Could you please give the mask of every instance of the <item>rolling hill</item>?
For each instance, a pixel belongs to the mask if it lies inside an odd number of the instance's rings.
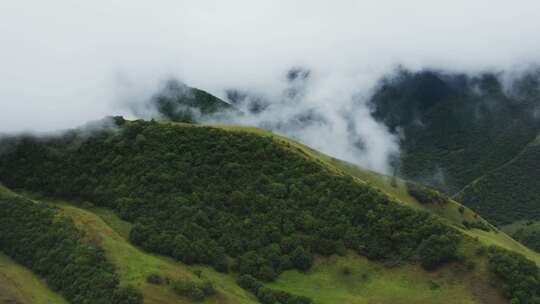
[[[169,122],[126,121],[118,117],[114,119],[115,127],[106,127],[91,134],[79,129],[44,138],[17,136],[3,139],[0,157],[0,181],[20,194],[0,198],[0,202],[7,206],[37,209],[69,223],[70,235],[80,235],[74,243],[101,253],[100,258],[121,289],[142,297],[145,303],[190,302],[200,300],[210,303],[336,303],[397,303],[411,299],[416,303],[504,303],[508,301],[532,301],[540,292],[537,281],[539,257],[455,201],[423,187],[411,192],[408,182],[379,175],[329,157],[286,138],[259,129],[230,126],[201,126]],[[51,283],[50,273],[5,247],[8,243],[0,239],[0,250],[44,278],[52,289],[72,300],[70,292]],[[36,231],[4,225],[3,235],[13,242],[14,232],[21,239],[34,239]],[[20,222],[39,222],[39,217],[28,217]],[[65,246],[54,237],[49,246]],[[0,213],[5,218],[13,217],[11,212]],[[133,296],[127,300],[137,303],[139,297]],[[62,235],[66,230],[53,230]]]

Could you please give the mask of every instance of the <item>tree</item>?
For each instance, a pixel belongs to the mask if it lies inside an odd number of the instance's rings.
[[[430,270],[437,267],[443,263],[451,260],[456,257],[457,245],[457,241],[455,240],[455,236],[449,235],[432,235],[422,242],[419,248],[419,254],[422,266],[426,269]]]
[[[313,262],[313,258],[310,252],[306,250],[301,246],[299,246],[293,251],[291,255],[291,259],[296,268],[297,268],[304,271],[308,270],[311,266]]]

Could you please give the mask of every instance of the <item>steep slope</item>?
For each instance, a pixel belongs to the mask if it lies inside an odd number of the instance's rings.
[[[28,304],[32,303],[41,304],[46,304],[50,303],[57,304],[63,304],[68,303],[59,295],[51,291],[43,281],[28,269],[18,264],[6,255],[0,253],[0,303],[15,303]],[[11,194],[7,189],[0,185],[0,197],[6,197]]]
[[[60,214],[58,210],[46,204],[35,202],[14,194],[3,187],[0,191],[0,250],[6,255],[30,269],[44,279],[51,289],[61,294],[72,303],[101,303],[134,304],[141,303],[141,299],[137,291],[129,287],[125,288],[119,286],[117,276],[114,269],[104,256],[102,249],[97,245],[83,238],[83,233],[74,226],[72,221]],[[35,301],[44,301],[43,297],[52,296],[49,291]],[[20,290],[28,289],[34,282],[29,281]],[[31,297],[33,293],[27,293],[23,297]],[[8,285],[8,291],[14,291]]]
[[[476,210],[487,218],[495,223],[502,225],[511,223],[518,220],[531,220],[540,219],[540,174],[540,138],[537,138],[528,145],[513,159],[507,163],[476,180],[464,189],[456,197],[467,205]]]
[[[28,304],[67,304],[68,302],[59,295],[51,291],[46,284],[28,269],[18,264],[8,257],[0,253],[0,303],[5,304],[9,303]]]
[[[540,250],[540,233],[533,223],[540,219],[539,202],[540,194],[538,180],[538,147],[540,96],[539,71],[530,71],[509,82],[504,91],[497,75],[488,74],[472,77],[464,75],[445,74],[434,71],[423,71],[415,73],[400,71],[395,77],[384,79],[371,101],[374,115],[395,132],[401,135],[402,152],[399,173],[406,178],[429,184],[453,195],[458,200],[510,234],[516,239],[536,250]]]
[[[397,202],[413,208],[428,212],[439,217],[444,221],[463,231],[467,235],[479,240],[486,245],[496,245],[520,253],[540,265],[540,255],[532,251],[507,235],[497,228],[489,224],[480,216],[470,209],[451,199],[445,204],[422,204],[415,197],[411,196],[408,190],[406,181],[394,176],[387,176],[368,170],[359,167],[353,164],[328,156],[290,139],[282,136],[275,135],[262,129],[227,125],[228,126],[217,126],[227,130],[233,130],[246,132],[250,132],[264,136],[270,136],[275,140],[291,146],[299,150],[303,154],[315,161],[323,165],[328,169],[339,174],[352,176],[359,182],[365,183],[370,186],[375,188],[394,198]],[[472,223],[485,223],[489,230],[477,229],[485,225],[475,227],[465,226],[465,222]],[[514,230],[508,230],[514,236]]]
[[[263,303],[310,303],[314,300],[321,303],[331,303],[329,299],[313,293],[326,276],[308,277],[333,255],[346,255],[361,264],[395,266],[405,280],[429,276],[425,269],[455,271],[465,283],[473,276],[475,285],[451,284],[453,276],[443,276],[432,288],[447,292],[460,290],[464,302],[492,303],[470,288],[479,288],[496,299],[498,292],[489,283],[488,276],[495,275],[504,286],[504,296],[527,301],[540,293],[540,288],[534,280],[524,285],[513,285],[527,275],[540,276],[537,266],[523,257],[493,248],[486,252],[482,239],[476,240],[451,220],[422,211],[432,208],[412,208],[340,168],[298,145],[274,136],[236,130],[183,124],[135,121],[131,123],[117,118],[118,128],[106,128],[91,134],[77,130],[48,138],[16,137],[6,139],[1,143],[3,152],[0,156],[0,178],[6,185],[79,201],[91,201],[102,207],[112,208],[125,220],[133,224],[128,240],[147,251],[167,255],[187,264],[203,264],[225,273],[232,271],[241,286],[250,291]],[[93,227],[94,223],[81,220],[90,216],[74,209],[63,207],[64,212],[86,227]],[[379,299],[386,293],[375,288],[372,294],[346,295],[344,299],[354,297],[359,302]],[[303,282],[282,284],[294,281],[294,273],[306,273],[306,282],[313,282],[313,289],[294,288]],[[437,303],[437,293],[425,293],[420,283],[417,295],[426,294],[425,303]],[[391,271],[367,271],[382,281],[389,280]],[[511,268],[511,276],[496,271],[502,267]],[[457,203],[447,200],[436,204],[458,207]],[[104,238],[101,243],[104,248],[112,248]],[[353,272],[364,271],[362,266],[354,266]],[[334,263],[326,273],[331,274],[337,267]],[[357,284],[358,276],[352,276],[352,285]],[[120,275],[127,268],[119,266]]]
[[[502,226],[501,229],[510,235],[515,239],[519,241],[528,247],[536,251],[536,252],[540,252],[540,220],[520,220],[507,225]]]
[[[395,77],[384,79],[371,100],[374,115],[392,130],[401,134],[402,140],[401,175],[407,178],[432,185],[451,194],[455,194],[472,181],[503,165],[518,155],[528,143],[534,140],[540,130],[540,121],[537,117],[539,94],[538,77],[537,73],[526,74],[512,83],[510,94],[503,91],[502,85],[494,74],[486,74],[473,77],[456,74],[445,74],[434,71],[423,71],[415,73],[401,70]],[[528,192],[537,192],[532,187]]]
[[[85,207],[63,201],[47,199],[38,196],[40,201],[44,201],[60,208],[62,214],[72,219],[77,227],[84,231],[87,239],[99,244],[119,274],[120,285],[135,287],[143,293],[144,303],[153,304],[180,303],[192,303],[190,298],[176,293],[173,288],[174,282],[191,282],[199,284],[209,280],[216,287],[216,294],[205,301],[207,303],[256,303],[256,299],[238,286],[233,279],[222,275],[207,267],[187,266],[165,257],[146,253],[128,242],[128,238],[133,225],[117,217],[112,210],[93,206],[87,202]],[[148,281],[149,276],[157,276],[171,283],[154,284]],[[30,196],[36,198],[35,194]],[[200,275],[196,274],[200,271]]]
[[[479,284],[475,284],[476,276],[484,266],[479,262],[474,273],[463,267],[446,266],[432,273],[425,272],[419,266],[407,265],[390,268],[382,264],[371,261],[352,253],[342,257],[317,258],[312,269],[307,272],[287,271],[269,286],[274,289],[307,295],[317,303],[328,304],[334,303],[338,300],[342,303],[370,303],[374,301],[381,303],[409,303],[413,300],[417,303],[437,303],[442,301],[446,303],[506,303],[497,292]],[[211,281],[217,289],[217,295],[208,299],[204,303],[257,303],[256,299],[236,285],[234,275],[220,274],[207,267],[197,266],[187,266],[166,258],[145,253],[127,243],[127,236],[132,228],[131,224],[120,219],[109,209],[91,206],[87,201],[83,207],[56,200],[49,200],[31,195],[35,199],[49,203],[62,209],[64,214],[71,217],[76,225],[84,230],[88,238],[100,243],[112,262],[119,271],[121,284],[136,286],[143,294],[145,303],[193,303],[189,298],[176,295],[168,284],[158,285],[148,283],[146,279],[150,273],[171,280],[200,280],[193,274],[202,271],[202,278]],[[22,286],[28,286],[28,281],[21,281]],[[25,288],[20,294],[29,294]],[[6,274],[0,268],[0,276]]]

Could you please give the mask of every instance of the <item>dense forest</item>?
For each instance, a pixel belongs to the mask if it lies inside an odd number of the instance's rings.
[[[525,73],[505,89],[497,74],[487,73],[476,76],[470,76],[463,74],[451,74],[428,70],[413,72],[402,69],[393,76],[384,78],[381,82],[370,102],[375,117],[386,125],[394,132],[401,134],[401,159],[400,174],[405,178],[433,186],[450,194],[455,194],[471,182],[514,158],[529,143],[534,140],[540,131],[540,121],[537,117],[537,102],[540,95],[539,77],[537,73]],[[538,192],[533,188],[527,188],[528,193]],[[505,214],[497,205],[498,214]]]
[[[460,235],[426,213],[418,212],[394,203],[385,195],[348,177],[335,174],[297,152],[291,153],[293,148],[279,145],[271,139],[243,132],[231,132],[209,127],[195,127],[143,121],[125,122],[117,117],[118,129],[108,129],[83,139],[76,131],[57,137],[38,139],[27,137],[10,139],[11,149],[0,156],[0,176],[6,185],[73,199],[90,200],[115,209],[123,219],[136,223],[130,235],[131,241],[150,251],[174,257],[182,262],[208,264],[221,271],[235,270],[262,280],[271,280],[283,270],[294,268],[301,270],[310,269],[314,254],[344,254],[346,249],[352,249],[372,259],[402,261],[419,259],[426,268],[432,268],[455,258]]]
[[[137,304],[142,303],[142,297],[139,292],[131,288],[122,288],[118,286],[119,281],[112,265],[108,262],[102,249],[95,245],[83,241],[83,234],[76,228],[71,220],[61,215],[58,210],[50,206],[6,193],[0,189],[0,250],[45,279],[50,288],[61,293],[69,302],[77,304]]]
[[[457,198],[468,206],[476,210],[491,222],[501,225],[508,224],[518,220],[534,220],[540,218],[540,210],[539,206],[540,198],[540,164],[540,149],[539,140],[536,139],[511,161],[499,168],[490,172],[467,187],[462,192],[458,194]]]

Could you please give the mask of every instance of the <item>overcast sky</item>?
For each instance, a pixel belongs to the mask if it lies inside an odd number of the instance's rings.
[[[164,1],[114,0],[70,1],[14,0],[0,2],[0,133],[27,130],[51,130],[79,125],[88,120],[123,112],[122,102],[150,94],[159,81],[172,76],[223,97],[223,89],[231,87],[251,88],[271,94],[283,90],[283,71],[292,66],[305,66],[311,68],[319,85],[328,97],[349,98],[351,94],[367,94],[377,79],[400,64],[413,69],[429,67],[474,72],[490,69],[506,70],[525,67],[540,60],[540,1],[457,0],[435,1],[386,1],[382,0],[346,1],[276,1],[230,1],[184,0]]]
[[[316,1],[215,1],[195,0],[151,1],[125,0],[61,1],[19,0],[0,2],[0,131],[51,129],[75,125],[85,120],[100,117],[112,112],[111,106],[126,90],[141,91],[154,86],[156,81],[169,75],[175,75],[191,85],[201,87],[219,95],[225,86],[266,86],[270,91],[279,74],[290,65],[305,65],[324,73],[356,78],[367,86],[371,80],[397,64],[418,68],[426,66],[473,70],[492,68],[502,69],[538,61],[540,54],[540,1],[455,0],[439,1]]]

